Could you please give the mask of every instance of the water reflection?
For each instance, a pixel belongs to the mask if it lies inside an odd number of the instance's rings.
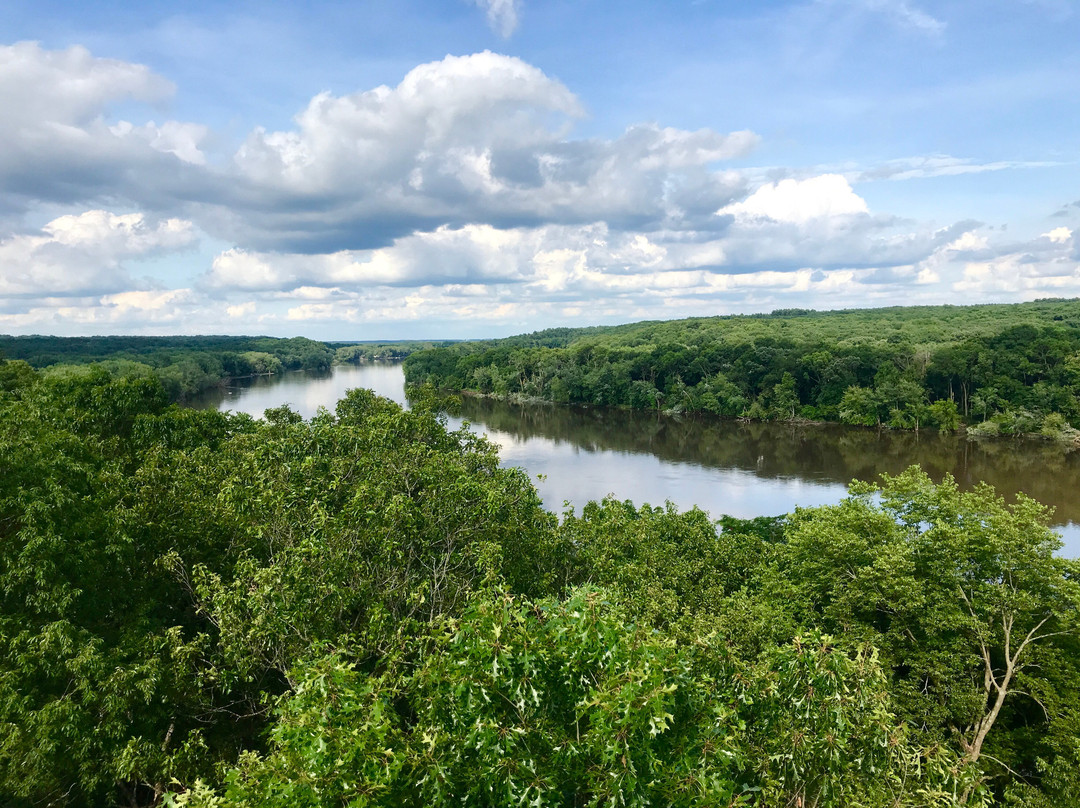
[[[671,418],[653,413],[546,405],[519,405],[466,396],[449,419],[452,428],[466,420],[500,447],[503,464],[522,467],[534,478],[547,506],[559,510],[565,501],[577,506],[610,493],[621,499],[660,504],[669,499],[682,509],[697,505],[717,516],[725,512],[742,518],[791,512],[795,507],[833,503],[842,498],[851,479],[874,480],[881,472],[897,473],[917,462],[937,481],[948,471],[966,488],[985,480],[1010,500],[1020,490],[1056,508],[1055,521],[1067,542],[1063,554],[1080,557],[1080,452],[1067,452],[1048,443],[999,440],[973,442],[928,431],[919,435],[827,425],[792,426],[787,424],[745,423],[703,417]],[[402,368],[392,364],[372,364],[358,367],[339,367],[327,375],[296,373],[250,381],[202,397],[194,406],[228,409],[260,416],[265,409],[287,403],[306,418],[323,406],[331,410],[348,389],[364,387],[404,404]]]
[[[590,452],[644,453],[672,463],[687,463],[713,469],[741,470],[764,480],[796,480],[847,485],[853,478],[871,480],[884,472],[896,474],[917,462],[937,481],[950,472],[966,489],[984,480],[1010,499],[1020,490],[1043,502],[1056,504],[1059,521],[1080,523],[1080,499],[1075,496],[1080,480],[1080,454],[1038,441],[972,441],[931,431],[919,434],[854,428],[837,425],[796,425],[772,423],[747,423],[703,417],[675,418],[640,412],[537,405],[518,405],[486,399],[464,398],[460,413],[465,419],[520,439],[545,438],[557,444],[568,443]]]
[[[321,406],[333,411],[336,404],[351,388],[364,387],[405,406],[403,373],[399,364],[375,363],[363,366],[342,366],[326,372],[298,371],[278,375],[238,380],[228,387],[211,390],[189,403],[195,408],[229,410],[261,417],[265,410],[286,404],[306,418],[312,417]]]

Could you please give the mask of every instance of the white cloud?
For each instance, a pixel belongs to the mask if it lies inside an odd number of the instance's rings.
[[[228,251],[218,256],[202,284],[220,294],[235,290],[271,302],[289,302],[289,320],[366,322],[407,320],[413,315],[393,314],[395,305],[455,321],[460,310],[490,322],[483,310],[508,312],[512,302],[521,316],[558,303],[559,309],[641,311],[656,317],[674,301],[713,299],[733,301],[799,293],[826,295],[826,291],[903,289],[940,280],[933,272],[980,245],[980,237],[956,229],[900,234],[885,230],[869,216],[860,216],[857,226],[845,231],[825,216],[797,225],[787,222],[762,225],[758,219],[732,226],[723,236],[702,240],[664,231],[640,232],[617,231],[602,224],[580,226],[550,225],[537,228],[498,229],[486,224],[411,234],[382,249],[313,255]]]
[[[60,334],[73,331],[79,333],[161,333],[162,328],[189,333],[205,332],[206,303],[189,289],[135,290],[73,299],[69,297],[36,299],[24,310],[10,314],[0,313],[0,330],[54,333]],[[220,323],[225,319],[218,317],[213,320]],[[217,333],[226,330],[219,327]]]
[[[92,210],[55,217],[41,228],[0,238],[0,330],[135,330],[155,327],[223,332],[275,326],[294,334],[298,324],[454,323],[458,333],[485,325],[511,331],[584,318],[591,321],[761,310],[792,304],[819,307],[937,301],[961,292],[972,300],[1011,294],[1080,293],[1073,229],[1061,226],[1021,243],[1001,243],[1005,236],[967,221],[945,228],[873,214],[852,183],[997,170],[1026,163],[977,163],[941,155],[892,161],[868,172],[849,166],[790,173],[723,170],[722,162],[748,153],[758,142],[753,132],[684,131],[651,123],[631,125],[614,138],[573,138],[583,105],[565,85],[521,60],[488,52],[447,58],[412,69],[398,84],[345,95],[316,95],[287,131],[254,130],[230,159],[202,151],[212,134],[198,124],[115,121],[107,116],[116,103],[153,103],[167,97],[172,87],[142,66],[95,58],[80,48],[52,53],[27,43],[0,50],[0,101],[18,106],[0,122],[0,208],[72,211],[75,198],[109,199],[117,209],[171,211],[166,217]],[[182,289],[165,290],[131,277],[138,260],[192,245],[203,230],[231,244]]]
[[[989,245],[988,239],[985,236],[977,235],[973,230],[969,230],[940,249],[941,253],[975,252],[988,249]]]
[[[494,31],[504,38],[509,37],[517,27],[519,18],[521,4],[520,0],[472,0],[476,5],[485,11],[489,24]]]
[[[120,139],[139,139],[144,141],[155,151],[172,155],[184,162],[200,166],[206,164],[206,157],[198,146],[206,137],[209,131],[207,127],[197,124],[168,121],[158,127],[153,121],[138,127],[126,121],[122,121],[108,129]]]
[[[1005,295],[1080,294],[1080,271],[1061,232],[1014,244],[998,243],[974,221],[937,229],[870,217],[845,184],[827,183],[821,187],[848,191],[838,194],[810,194],[807,202],[794,208],[788,203],[808,189],[798,188],[770,210],[787,222],[760,213],[736,215],[728,230],[713,235],[665,230],[619,230],[603,223],[510,228],[476,225],[414,233],[380,249],[311,255],[258,252],[219,260],[203,282],[219,294],[237,290],[260,301],[261,324],[310,322],[315,328],[377,327],[411,323],[440,324],[445,333],[477,334],[479,329],[524,330],[587,319],[596,322],[762,310],[792,305],[821,308],[939,302],[962,293],[965,301],[996,300]]]
[[[827,174],[803,180],[787,179],[762,185],[744,201],[732,204],[720,209],[718,214],[731,214],[740,220],[751,221],[763,219],[803,225],[818,219],[870,214],[866,202],[854,192],[846,178],[838,174]]]
[[[199,144],[208,132],[204,126],[167,121],[159,126],[152,122],[139,126],[123,121],[108,125],[105,115],[121,102],[157,103],[172,95],[173,85],[142,65],[94,57],[82,46],[52,52],[31,41],[0,47],[0,135],[0,207],[19,208],[41,201],[77,203],[121,195],[137,202],[174,183],[181,165],[205,162]]]
[[[969,158],[961,158],[939,154],[889,160],[866,170],[854,172],[850,175],[852,179],[859,181],[890,180],[904,180],[975,174],[1022,168],[1041,168],[1052,167],[1061,164],[1048,161],[1013,161],[1003,160],[979,162]]]
[[[969,263],[964,267],[962,279],[952,285],[955,290],[978,295],[982,297],[996,293],[1003,293],[1028,299],[1049,294],[1075,295],[1080,294],[1080,262],[1057,262],[1050,264],[1033,264],[1024,260],[1023,256],[1009,255],[990,261]]]
[[[544,75],[540,70],[516,58],[485,52],[468,56],[453,56],[413,68],[396,88],[384,86],[346,96],[320,93],[296,119],[299,129],[287,132],[254,131],[235,158],[244,176],[268,184],[309,192],[339,187],[339,171],[349,179],[389,180],[397,185],[416,168],[423,183],[425,173],[455,173],[462,161],[495,147],[510,150],[549,144],[563,132],[549,130],[547,116],[555,114],[570,118],[583,114],[578,101],[566,87]]]
[[[145,314],[156,312],[173,312],[180,304],[189,303],[193,300],[193,293],[187,289],[176,289],[174,290],[135,290],[103,296],[100,301],[103,307],[114,309],[118,312],[124,314],[135,311]]]
[[[116,60],[93,57],[87,49],[77,46],[59,51],[43,50],[37,42],[21,42],[11,46],[0,46],[0,96],[5,102],[5,113],[0,122],[5,135],[26,127],[38,130],[46,128],[46,121],[58,132],[66,127],[81,128],[94,123],[108,105],[128,98],[143,101],[158,101],[172,94],[173,86],[144,66]]]
[[[844,5],[884,16],[898,26],[927,35],[937,37],[944,33],[947,24],[905,0],[817,0],[824,5]]]
[[[226,314],[231,318],[241,319],[252,317],[255,313],[256,309],[256,305],[255,301],[248,301],[244,303],[226,307]]]
[[[715,172],[711,164],[748,153],[759,139],[751,132],[687,131],[647,124],[633,125],[613,140],[573,140],[568,137],[574,120],[584,115],[578,99],[563,85],[521,59],[485,52],[421,65],[409,72],[396,88],[383,86],[346,96],[318,95],[297,118],[294,131],[254,131],[234,157],[240,188],[223,220],[224,234],[257,247],[329,252],[326,246],[356,247],[444,224],[458,226],[481,221],[500,226],[521,224],[652,221],[675,227],[699,226],[716,208],[733,200],[742,192],[742,179],[732,172]]]
[[[195,239],[191,222],[174,218],[151,222],[141,213],[124,214],[120,215],[101,210],[92,210],[76,215],[65,215],[53,220],[41,229],[53,242],[69,247],[90,250],[103,256],[115,259],[186,247]]]
[[[119,291],[135,285],[124,265],[124,261],[189,247],[196,238],[192,223],[178,219],[151,220],[140,213],[118,215],[103,210],[91,210],[78,215],[66,215],[50,221],[36,234],[15,235],[0,241],[0,294],[25,296],[66,295]]]
[[[710,214],[744,194],[744,179],[733,171],[718,171],[715,164],[748,153],[759,141],[752,132],[686,131],[649,123],[632,125],[614,139],[573,139],[572,125],[585,114],[580,102],[566,86],[520,59],[488,52],[447,58],[415,67],[394,87],[384,86],[343,96],[321,93],[297,115],[295,129],[279,131],[253,130],[230,160],[210,160],[202,147],[212,139],[206,127],[195,123],[110,121],[107,116],[118,103],[161,101],[173,87],[143,66],[94,57],[83,48],[47,52],[34,42],[0,48],[0,105],[13,112],[0,119],[0,211],[21,214],[41,204],[71,205],[126,204],[139,209],[168,210],[196,222],[209,234],[249,249],[318,253],[378,246],[410,233],[485,222],[496,228],[604,222],[618,229],[652,226],[690,231],[723,228]]]
[[[1080,296],[1080,259],[1072,250],[1072,231],[1065,227],[1058,227],[1030,242],[1008,245],[996,250],[984,250],[980,260],[972,260],[964,264],[961,277],[953,284],[953,289],[982,296],[1004,293],[1026,299],[1051,294],[1057,295]]]

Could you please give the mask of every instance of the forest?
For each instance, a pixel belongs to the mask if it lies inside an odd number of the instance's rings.
[[[889,308],[845,311],[777,310],[771,314],[705,318],[582,329],[556,329],[499,340],[464,343],[418,351],[404,362],[408,382],[516,400],[624,407],[680,413],[704,413],[755,420],[809,420],[916,430],[929,427],[951,432],[963,427],[975,435],[1037,434],[1075,445],[1080,435],[1080,300],[1047,300],[1021,304]]]
[[[964,492],[950,477],[937,484],[917,468],[852,487],[841,503],[748,520],[607,499],[559,514],[547,511],[525,472],[501,467],[496,447],[467,430],[449,431],[433,396],[422,391],[409,410],[359,389],[308,421],[283,406],[259,418],[178,407],[162,379],[119,362],[90,363],[50,373],[11,358],[0,365],[0,804],[12,806],[187,806],[194,808],[429,805],[862,807],[1080,805],[1080,563],[1059,557],[1047,509],[1022,494],[1009,504],[986,484]],[[1025,323],[1071,357],[1070,325]],[[996,339],[997,315],[962,339]],[[793,319],[762,318],[750,324],[770,333]],[[451,346],[415,358],[473,356]],[[633,327],[589,339],[634,340]],[[571,336],[564,347],[514,349],[580,351]],[[671,334],[714,327],[673,324]]]
[[[429,341],[400,340],[389,342],[370,341],[366,342],[326,343],[335,350],[334,359],[335,364],[359,364],[372,361],[401,361],[413,353],[423,350],[445,347],[455,344],[455,340]]]
[[[11,336],[0,335],[0,358],[23,360],[35,368],[51,368],[51,373],[66,373],[76,366],[96,363],[115,373],[129,376],[139,374],[156,377],[172,401],[184,401],[208,389],[235,379],[274,374],[289,370],[327,371],[334,362],[338,352],[326,344],[301,337],[291,338],[211,336],[168,337],[111,336],[95,337]]]

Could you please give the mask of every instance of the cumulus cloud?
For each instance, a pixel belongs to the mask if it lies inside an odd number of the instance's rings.
[[[979,222],[966,221],[934,230],[870,216],[848,185],[831,181],[796,188],[794,199],[816,187],[844,193],[812,195],[794,210],[787,197],[764,213],[757,205],[771,195],[758,196],[750,214],[730,214],[728,229],[704,236],[666,230],[626,231],[602,223],[510,228],[475,225],[414,233],[382,248],[315,255],[230,250],[220,254],[200,284],[214,295],[243,295],[243,300],[258,300],[260,322],[327,324],[323,328],[399,323],[408,334],[409,324],[451,324],[456,329],[484,326],[519,331],[558,323],[667,317],[759,310],[795,305],[825,308],[935,302],[959,292],[971,300],[996,298],[1019,286],[1008,279],[1007,267],[1020,267],[1026,291],[1080,292],[1076,258],[1069,259],[1073,234],[1056,229],[1026,243],[999,244]]]
[[[382,86],[344,96],[320,93],[296,117],[296,127],[286,131],[253,130],[231,158],[210,160],[203,149],[209,131],[198,123],[110,121],[109,110],[121,101],[157,102],[171,94],[172,86],[143,66],[94,57],[82,47],[49,52],[33,42],[0,49],[0,104],[15,112],[0,119],[0,208],[17,214],[42,203],[81,205],[118,200],[142,209],[168,211],[196,221],[213,235],[252,249],[318,253],[385,245],[409,233],[484,222],[498,228],[603,222],[617,228],[718,229],[713,212],[744,194],[743,178],[716,165],[754,149],[758,139],[752,132],[687,131],[648,123],[631,125],[617,138],[572,138],[574,122],[585,114],[581,103],[566,86],[520,59],[487,52],[447,58],[413,68],[396,87]]]
[[[585,114],[581,103],[567,87],[522,60],[489,52],[447,58],[413,68],[399,83],[342,96],[320,93],[296,117],[296,128],[284,131],[253,130],[235,153],[212,161],[203,150],[209,131],[198,123],[109,120],[110,110],[121,102],[158,102],[171,95],[172,85],[143,66],[95,57],[81,47],[49,52],[33,42],[0,48],[0,104],[10,111],[0,122],[0,210],[16,215],[43,203],[82,205],[120,202],[139,209],[164,211],[196,221],[206,232],[252,250],[315,253],[382,246],[413,232],[483,223],[499,228],[603,222],[620,229],[720,230],[725,226],[711,214],[742,196],[746,185],[737,173],[718,169],[717,164],[753,150],[759,138],[751,132],[688,131],[647,123],[631,125],[617,138],[574,139],[573,123]]]
[[[1048,295],[1080,295],[1080,255],[1077,251],[1073,231],[1067,227],[1057,227],[1026,243],[1006,244],[997,246],[986,244],[983,249],[972,254],[972,259],[964,263],[961,277],[952,285],[954,290],[978,295],[982,297],[1001,293],[1028,298]]]
[[[120,195],[136,202],[173,203],[172,193],[189,180],[183,179],[183,165],[204,163],[199,144],[208,132],[204,126],[167,121],[160,125],[151,121],[137,126],[123,120],[111,125],[106,120],[107,111],[122,102],[156,103],[171,96],[173,85],[142,65],[95,57],[81,46],[52,52],[33,42],[24,42],[0,48],[0,137],[0,207],[17,210],[42,201],[76,204]],[[158,189],[172,188],[170,192],[159,194]]]
[[[743,221],[767,220],[800,224],[827,218],[864,215],[870,214],[866,202],[854,192],[846,178],[837,174],[826,174],[804,180],[786,179],[773,183],[766,183],[757,189],[745,200],[719,209],[718,214],[730,214]]]
[[[69,296],[130,290],[135,284],[125,266],[125,261],[188,247],[196,238],[191,222],[179,219],[150,220],[141,213],[119,215],[100,210],[91,210],[78,215],[65,215],[46,224],[39,233],[16,235],[0,241],[0,294],[14,296]]]
[[[185,333],[226,333],[238,331],[235,321],[231,326],[222,303],[207,300],[188,288],[166,290],[131,290],[109,294],[78,297],[35,298],[30,305],[16,311],[6,312],[0,309],[0,330],[9,332],[101,334],[130,333],[160,334],[164,332]]]
[[[520,0],[473,0],[474,4],[485,11],[489,25],[496,33],[505,38],[510,36],[517,27],[518,23],[521,4]]]
[[[1056,244],[1067,244],[1072,238],[1073,234],[1069,227],[1062,226],[1053,229],[1047,233],[1044,233],[1042,237],[1047,239]]]
[[[1002,243],[1003,235],[966,220],[944,228],[875,213],[858,192],[860,182],[999,170],[1022,163],[978,163],[941,155],[893,161],[868,171],[849,166],[790,173],[730,170],[723,162],[747,154],[758,142],[753,132],[686,131],[649,123],[632,124],[613,138],[574,138],[574,125],[585,113],[580,100],[562,83],[522,60],[487,52],[419,65],[398,83],[345,95],[317,94],[285,131],[254,130],[232,154],[207,154],[210,133],[197,123],[113,121],[108,112],[119,102],[157,103],[172,87],[142,66],[95,58],[81,48],[53,52],[25,43],[0,51],[0,99],[15,111],[0,120],[0,210],[19,211],[49,203],[78,213],[55,217],[43,228],[0,237],[0,330],[137,330],[156,326],[189,331],[296,330],[296,324],[483,323],[509,330],[559,323],[765,310],[790,304],[828,307],[934,301],[960,292],[974,299],[1012,293],[1080,293],[1074,228],[1057,226],[1026,242]],[[230,244],[181,289],[164,290],[132,276],[139,259],[191,246],[204,231]],[[73,205],[86,198],[96,206],[150,212],[120,214]]]
[[[511,289],[524,301],[560,300],[580,307],[613,294],[712,294],[752,287],[779,287],[818,270],[860,270],[867,267],[900,267],[913,276],[912,264],[935,252],[952,255],[975,244],[956,227],[917,235],[893,233],[865,215],[846,231],[835,218],[823,214],[803,225],[754,219],[735,224],[720,237],[698,239],[676,232],[630,232],[613,229],[602,223],[582,226],[552,225],[535,228],[498,229],[486,224],[411,234],[384,248],[314,255],[228,250],[218,255],[200,285],[218,293],[262,293],[267,299],[300,298],[306,301],[304,311],[338,311],[344,299],[376,289]]]
[[[143,66],[112,59],[94,58],[86,48],[76,46],[60,51],[43,50],[36,42],[23,42],[0,48],[0,95],[7,105],[0,123],[6,135],[26,126],[39,130],[47,120],[57,129],[64,126],[83,127],[94,122],[106,106],[119,100],[129,98],[142,101],[158,101],[172,94],[172,85]]]
[[[526,224],[606,221],[615,225],[695,227],[742,192],[742,180],[732,172],[713,171],[712,164],[748,153],[758,140],[751,132],[686,131],[649,124],[633,125],[615,139],[574,140],[568,137],[574,120],[584,113],[578,100],[565,86],[520,59],[485,52],[462,57],[450,57],[414,68],[396,88],[381,87],[347,96],[318,95],[296,119],[297,129],[284,132],[254,131],[236,155],[235,164],[247,196],[233,200],[234,216],[224,218],[230,235],[260,248],[312,251],[373,245],[413,231],[485,221],[501,228]]]

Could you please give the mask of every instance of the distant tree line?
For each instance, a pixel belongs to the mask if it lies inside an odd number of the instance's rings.
[[[100,362],[112,370],[128,375],[140,373],[154,376],[160,381],[171,401],[182,401],[229,380],[296,370],[327,371],[333,364],[335,353],[327,344],[301,337],[282,339],[265,337],[199,336],[164,337],[108,336],[98,337],[0,336],[0,357],[23,360],[36,368],[50,367],[53,374],[71,372],[70,367]]]
[[[889,428],[957,430],[963,423],[983,434],[1040,433],[1073,441],[1080,420],[1080,301],[1046,301],[1012,306],[904,308],[842,312],[779,311],[769,316],[707,318],[533,335],[433,349],[412,354],[405,362],[406,381],[508,398],[540,399],[560,403],[615,406],[770,420],[813,419]]]
[[[443,347],[453,344],[454,340],[434,341],[420,341],[403,340],[391,342],[365,342],[344,344],[328,343],[335,350],[334,359],[335,364],[360,364],[371,361],[400,361],[420,350]]]

